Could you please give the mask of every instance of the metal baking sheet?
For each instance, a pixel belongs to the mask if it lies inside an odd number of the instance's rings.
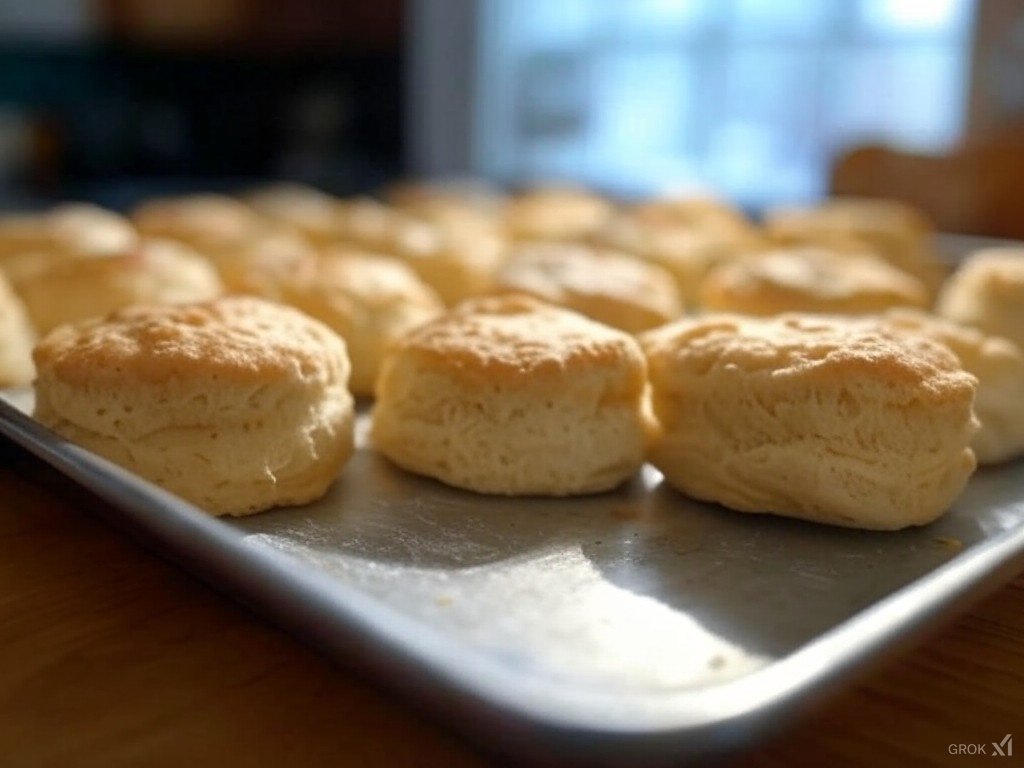
[[[506,499],[472,495],[401,472],[365,448],[366,414],[359,420],[359,451],[325,499],[308,507],[283,509],[239,520],[213,519],[179,499],[56,436],[29,418],[31,393],[8,393],[0,404],[0,431],[112,503],[116,520],[206,579],[339,658],[408,695],[489,749],[520,757],[593,765],[700,756],[745,745],[838,681],[985,589],[1024,569],[1024,462],[979,471],[947,517],[925,528],[889,533],[846,530],[772,517],[739,514],[690,500],[668,488],[650,466],[617,492],[577,499]]]

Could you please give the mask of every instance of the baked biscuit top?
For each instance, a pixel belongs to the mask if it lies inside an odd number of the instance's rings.
[[[866,375],[894,385],[911,385],[915,398],[925,394],[935,402],[974,398],[976,378],[963,371],[956,357],[945,347],[922,336],[902,335],[871,323],[833,317],[785,314],[767,320],[727,315],[713,315],[678,322],[642,335],[641,342],[648,355],[652,378],[662,378],[666,375],[711,376],[718,372],[767,373],[780,384],[795,377],[838,386],[851,377]]]
[[[347,376],[348,365],[343,341],[326,326],[290,308],[250,297],[227,297],[204,303],[185,305],[129,307],[103,318],[60,327],[45,338],[35,349],[34,358],[38,368],[69,384],[100,385],[106,380],[122,382],[127,379],[150,384],[181,377],[219,378],[231,383],[256,385],[292,381],[301,385],[320,386]]]
[[[514,294],[466,301],[448,313],[420,327],[407,336],[394,348],[396,353],[405,352],[414,354],[422,364],[441,366],[450,371],[461,371],[464,375],[511,379],[538,374],[584,373],[606,368],[622,368],[629,371],[631,380],[638,388],[643,386],[644,363],[641,351],[634,339],[627,334],[592,321],[576,313],[554,307],[527,296]]]

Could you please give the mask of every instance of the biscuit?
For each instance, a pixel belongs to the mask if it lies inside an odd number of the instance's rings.
[[[1021,400],[1024,389],[1024,352],[1010,341],[921,312],[909,310],[892,310],[883,317],[884,325],[897,331],[923,335],[945,345],[956,355],[964,369],[978,379],[974,408],[981,425],[971,444],[979,462],[983,464],[997,463],[1024,454],[1024,404]]]
[[[23,214],[11,214],[0,216],[0,258],[26,251],[45,251],[58,250],[78,255],[98,255],[122,250],[132,244],[136,237],[134,229],[126,219],[120,215],[91,204],[81,203],[65,203],[41,213]]]
[[[764,231],[773,242],[783,245],[824,245],[836,250],[869,251],[891,263],[895,267],[919,278],[934,292],[945,276],[945,269],[934,254],[932,225],[919,211],[899,201],[850,197],[837,197],[825,201],[817,208],[782,208],[767,212]]]
[[[992,335],[1006,337],[1024,351],[1024,248],[997,248],[981,250],[969,256],[949,279],[941,291],[937,305],[937,313],[956,322],[976,327]]]
[[[548,302],[576,311],[592,319],[631,333],[638,333],[666,323],[682,314],[682,304],[673,277],[661,267],[623,254],[570,243],[522,243],[514,248],[508,260],[497,273],[496,290],[529,294]]]
[[[700,287],[699,303],[704,310],[765,316],[789,312],[852,314],[872,314],[894,307],[925,307],[929,302],[928,290],[921,281],[871,254],[841,254],[823,247],[805,246],[772,250],[746,256],[718,266],[709,273]]]
[[[233,248],[225,249],[210,259],[228,293],[259,296],[278,301],[282,300],[281,289],[283,283],[294,276],[302,274],[312,269],[318,257],[317,250],[303,237],[294,232],[282,231],[270,231],[257,234],[239,243]]]
[[[8,285],[8,281],[0,273],[0,387],[21,386],[30,383],[34,374],[31,352],[34,341],[33,334],[24,306]]]
[[[662,267],[672,275],[684,304],[689,307],[698,303],[700,285],[711,269],[760,247],[760,241],[757,235],[749,229],[715,225],[696,225],[647,221],[635,216],[619,216],[611,221],[591,239],[599,245],[624,252]]]
[[[70,255],[96,257],[121,252],[133,246],[138,241],[138,232],[124,216],[95,205],[84,203],[65,203],[50,209],[45,218],[55,248],[61,252]]]
[[[667,196],[644,201],[630,207],[626,213],[629,218],[648,225],[678,227],[702,230],[716,229],[752,233],[754,228],[742,212],[717,199],[697,196]]]
[[[209,299],[222,293],[222,286],[216,272],[209,262],[181,244],[169,241],[150,240],[142,242],[129,253],[101,258],[72,260],[53,263],[44,270],[24,280],[19,286],[19,293],[26,306],[33,324],[40,334],[44,334],[61,324],[99,316],[134,303],[182,303]]]
[[[318,246],[330,243],[336,240],[340,200],[313,187],[295,183],[279,183],[256,190],[245,196],[244,200],[259,214],[274,224],[299,233]]]
[[[330,329],[293,309],[249,297],[228,297],[203,304],[127,308],[104,318],[61,327],[42,340],[34,352],[37,369],[35,418],[62,436],[179,495],[213,515],[244,515],[276,506],[309,502],[323,495],[353,451],[353,401],[346,387],[349,370],[344,344]]]
[[[451,208],[461,210],[468,209],[483,213],[498,213],[505,202],[505,196],[496,188],[482,179],[466,178],[455,178],[427,181],[405,181],[392,184],[385,189],[383,197],[386,202],[396,207],[414,212],[426,210]]]
[[[645,439],[642,406],[646,365],[634,337],[526,296],[513,295],[468,301],[402,338],[383,361],[371,434],[374,447],[401,468],[462,488],[488,494],[565,496],[613,489],[633,475],[642,465]]]
[[[0,264],[6,265],[8,259],[27,252],[49,251],[53,245],[53,232],[48,222],[46,214],[14,213],[0,216]]]
[[[977,462],[969,445],[978,427],[972,411],[976,383],[947,348],[923,337],[898,334],[858,321],[818,316],[784,315],[770,320],[710,314],[699,319],[679,321],[640,337],[648,360],[655,427],[650,458],[675,488],[690,496],[742,511],[778,514],[849,527],[891,530],[930,522],[942,514],[962,491]]]
[[[351,247],[396,257],[404,261],[450,306],[467,298],[484,294],[493,289],[494,273],[506,256],[505,239],[490,226],[461,226],[444,217],[432,222],[367,199],[346,202],[340,227],[340,242]]]
[[[148,237],[173,240],[186,244],[205,256],[213,255],[226,248],[233,248],[261,224],[259,217],[251,208],[238,200],[224,195],[209,193],[201,193],[181,196],[151,199],[137,206],[131,213],[131,218],[140,233]]]
[[[15,288],[24,280],[55,262],[79,258],[99,257],[124,252],[137,244],[138,236],[133,226],[122,216],[94,205],[81,203],[67,203],[55,207],[41,214],[0,216],[0,268]]]
[[[511,237],[516,240],[575,240],[589,238],[605,225],[614,212],[614,206],[605,198],[582,189],[553,187],[533,189],[519,194],[510,199],[504,209],[505,224]]]
[[[337,232],[339,240],[344,244],[358,246],[377,252],[394,252],[410,247],[424,250],[434,242],[436,235],[428,223],[396,208],[366,197],[343,199],[338,210]]]
[[[405,334],[445,311],[440,298],[402,261],[378,255],[334,249],[328,251],[314,263],[291,273],[278,282],[279,298],[327,325],[345,340],[352,366],[350,388],[357,395],[372,395],[385,352]]]

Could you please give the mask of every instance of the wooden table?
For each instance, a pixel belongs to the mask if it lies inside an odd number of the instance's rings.
[[[0,716],[0,765],[5,766],[301,766],[474,766],[490,762],[478,752],[404,705],[141,548],[92,514],[101,503],[19,449],[0,440]],[[835,766],[936,764],[971,765],[981,760],[948,755],[949,743],[992,742],[1017,728],[1016,760],[1024,761],[1024,587],[1023,578],[995,594],[922,647],[876,671],[758,749],[738,756],[734,764],[761,766],[819,765]]]

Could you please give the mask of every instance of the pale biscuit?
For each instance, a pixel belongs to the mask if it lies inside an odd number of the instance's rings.
[[[523,295],[471,300],[402,338],[385,360],[379,380],[372,432],[373,446],[400,467],[461,488],[490,494],[567,496],[613,489],[633,475],[642,464],[645,438],[642,410],[646,371],[642,353],[631,336]]]
[[[64,203],[41,213],[11,214],[0,216],[0,258],[27,251],[45,251],[58,250],[77,255],[98,255],[122,250],[135,240],[136,234],[128,221],[120,215],[91,204],[81,203]]]
[[[150,199],[137,206],[131,213],[131,219],[142,234],[148,237],[173,240],[186,244],[205,256],[211,256],[227,248],[232,248],[251,235],[252,230],[261,226],[260,217],[251,208],[240,201],[228,196],[214,193],[198,193],[182,196]]]
[[[943,287],[937,305],[937,313],[956,322],[976,327],[992,335],[1005,337],[1024,350],[1024,248],[998,248],[979,251],[967,258]]]
[[[495,187],[482,179],[468,178],[453,178],[436,180],[404,181],[389,185],[384,192],[384,200],[393,206],[414,212],[426,210],[441,209],[471,210],[481,213],[498,214],[506,201],[505,196]]]
[[[744,232],[752,235],[754,227],[742,212],[722,201],[711,197],[691,196],[667,196],[653,198],[631,206],[625,214],[628,218],[652,226],[684,227],[694,230],[731,230],[737,233]]]
[[[303,236],[287,231],[269,231],[259,233],[240,242],[234,248],[226,248],[210,259],[220,277],[226,292],[231,293],[259,296],[275,300],[282,300],[281,286],[285,281],[313,269],[319,253]]]
[[[762,240],[748,227],[734,227],[717,223],[687,224],[661,221],[656,218],[632,215],[622,215],[614,218],[591,239],[599,245],[621,251],[661,266],[673,275],[684,304],[689,307],[698,304],[700,286],[707,274],[715,267],[759,248]]]
[[[295,310],[253,298],[229,297],[204,304],[128,308],[105,318],[62,327],[45,338],[36,349],[36,418],[64,437],[177,494],[212,514],[243,515],[280,505],[306,503],[322,496],[353,451],[353,402],[346,386],[349,370],[344,344],[330,329]]]
[[[682,314],[682,303],[672,275],[655,264],[616,252],[570,243],[540,242],[520,244],[513,249],[509,258],[497,274],[496,287],[498,291],[526,293],[548,302],[576,311],[595,320],[631,333],[639,333],[670,321]]]
[[[279,183],[256,190],[245,196],[244,200],[259,214],[277,226],[292,230],[306,237],[310,242],[319,246],[328,244],[337,240],[338,219],[341,202],[336,198],[311,186],[295,183]]]
[[[54,234],[46,214],[32,213],[11,213],[0,216],[0,264],[5,268],[9,260],[27,253],[46,252],[52,249],[54,242]]]
[[[343,200],[338,211],[337,234],[343,244],[355,245],[379,252],[395,252],[409,248],[425,250],[435,242],[436,234],[429,224],[399,209],[367,197],[357,197]]]
[[[461,204],[442,201],[424,203],[415,208],[405,208],[399,209],[405,214],[433,227],[442,241],[484,244],[488,243],[503,245],[507,240],[501,219],[497,216],[482,210]]]
[[[597,233],[608,221],[614,212],[614,205],[605,198],[586,190],[567,187],[548,187],[534,189],[518,194],[509,200],[503,211],[507,228],[511,237],[516,240],[574,240],[585,239]]]
[[[981,426],[971,443],[980,464],[1000,463],[1024,453],[1024,352],[1007,339],[988,335],[980,331],[926,313],[909,310],[892,310],[884,316],[883,323],[894,330],[926,336],[945,345],[956,355],[964,369],[979,379],[974,407]]]
[[[872,314],[894,307],[925,307],[929,302],[928,289],[921,281],[871,254],[842,254],[823,247],[805,246],[771,250],[746,256],[716,267],[705,278],[699,291],[699,303],[704,310],[764,316],[790,312],[849,314]]]
[[[405,261],[442,299],[446,305],[453,305],[467,298],[487,293],[493,288],[495,271],[505,258],[507,245],[504,238],[491,226],[465,225],[467,220],[463,218],[455,222],[443,215],[433,222],[367,199],[357,199],[345,203],[340,223],[339,240],[342,244],[395,257]]]
[[[222,293],[222,286],[215,270],[208,261],[181,244],[170,241],[144,240],[129,253],[101,258],[60,261],[24,280],[18,288],[33,324],[40,334],[44,334],[61,324],[104,315],[119,308],[138,303],[182,303],[210,299]]]
[[[356,395],[372,395],[385,352],[402,336],[443,312],[444,306],[439,297],[402,261],[376,254],[356,252],[337,248],[326,252],[321,258],[284,276],[276,285],[280,299],[324,323],[345,339],[352,367],[350,387]]]
[[[34,340],[34,335],[23,304],[13,292],[5,278],[0,272],[0,387],[21,386],[31,382],[34,372],[31,353]]]
[[[42,213],[0,216],[0,268],[15,288],[24,280],[55,262],[81,258],[99,257],[125,252],[138,242],[138,234],[128,220],[116,213],[86,203],[65,203]]]
[[[898,334],[857,320],[788,314],[770,320],[713,314],[699,319],[680,321],[641,337],[648,360],[655,427],[650,458],[672,485],[688,495],[742,511],[773,513],[843,526],[887,530],[928,523],[946,511],[964,487],[977,462],[969,445],[978,427],[972,411],[976,383],[947,348],[923,337]]]
[[[911,206],[895,200],[848,197],[836,197],[824,201],[820,206],[812,208],[803,207],[781,208],[768,212],[765,218],[765,232],[773,242],[783,245],[824,245],[837,250],[870,251],[900,269],[919,278],[934,292],[945,276],[946,269],[937,259],[934,250],[932,225],[922,214]]]
[[[45,215],[46,223],[56,248],[66,253],[78,256],[100,256],[121,252],[138,242],[138,234],[128,220],[122,215],[88,203],[64,203],[53,208]]]

